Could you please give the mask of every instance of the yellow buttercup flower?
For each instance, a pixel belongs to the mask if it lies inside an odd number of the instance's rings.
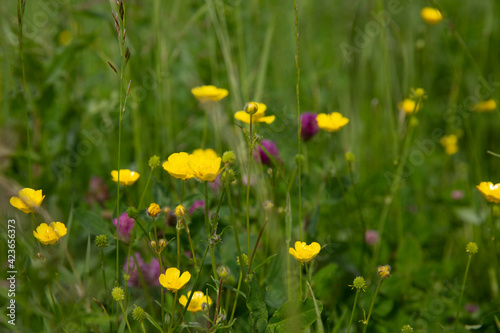
[[[180,270],[174,267],[171,267],[166,270],[165,274],[161,274],[159,278],[160,284],[169,291],[176,292],[180,289],[184,287],[189,281],[192,275],[187,271],[181,274],[180,275]]]
[[[289,252],[297,261],[302,262],[308,262],[312,260],[313,258],[317,256],[321,249],[321,248],[320,244],[316,242],[312,242],[310,245],[306,245],[306,243],[304,242],[296,241],[295,244],[295,248],[289,248]]]
[[[211,299],[208,295],[205,296],[203,292],[199,291],[195,291],[187,309],[189,311],[194,313],[200,311],[204,311],[203,306],[201,306],[205,303],[209,306],[213,303]],[[183,294],[179,299],[179,303],[185,307],[189,298],[191,294],[191,292],[187,292],[187,297]]]
[[[316,120],[319,128],[326,131],[331,132],[336,132],[349,123],[349,119],[345,117],[339,112],[333,112],[330,114],[321,113],[317,115]]]
[[[451,134],[447,136],[443,136],[440,140],[441,145],[445,148],[445,152],[449,155],[453,155],[457,153],[459,149],[457,144],[458,140],[458,138],[455,134]]]
[[[269,116],[265,116],[265,111],[267,110],[267,106],[266,105],[262,103],[250,102],[252,106],[252,113],[255,106],[253,105],[257,104],[258,106],[257,110],[252,116],[252,123],[261,122],[263,122],[267,124],[271,124],[275,119],[275,115]],[[242,111],[238,111],[234,114],[234,118],[248,124],[250,124],[250,114],[245,111],[241,110]]]
[[[45,245],[51,244],[56,244],[59,240],[62,237],[67,234],[67,229],[63,223],[59,222],[52,222],[49,226],[45,223],[40,224],[33,233],[34,237],[38,239],[41,243]]]
[[[188,164],[189,156],[186,152],[182,152],[178,153],[174,153],[169,156],[167,161],[163,163],[163,168],[173,177],[178,179],[187,180],[193,178],[194,174]]]
[[[195,177],[202,181],[208,181],[213,182],[219,173],[222,171],[220,167],[221,165],[221,158],[208,153],[194,153],[191,155],[189,155],[188,164],[192,171]]]
[[[201,149],[201,148],[193,151],[192,155],[203,156],[209,158],[217,158],[218,156],[216,152],[212,149],[211,148],[205,149]]]
[[[494,184],[491,182],[481,182],[477,187],[477,188],[483,195],[488,201],[495,203],[500,203],[500,183],[498,184]]]
[[[212,85],[206,85],[202,86],[196,87],[191,90],[192,94],[200,101],[203,102],[214,101],[214,102],[218,101],[222,99],[228,95],[228,90],[221,88],[217,88],[216,86]]]
[[[421,109],[422,105],[422,102],[419,102],[417,106],[417,103],[414,99],[407,98],[398,104],[398,108],[403,111],[408,115],[413,115],[411,114],[416,113]]]
[[[118,175],[119,177],[119,182],[121,185],[128,186],[134,184],[140,176],[140,174],[134,171],[132,171],[128,169],[122,169],[118,172],[117,170],[113,170],[111,173],[112,178],[114,182],[118,182]]]
[[[18,192],[18,197],[14,196],[10,198],[10,204],[14,207],[18,209],[27,214],[35,211],[41,204],[45,196],[42,194],[42,190],[36,190],[29,188],[24,188]]]
[[[417,100],[420,99],[426,99],[427,97],[425,90],[422,88],[410,88],[410,93],[412,97],[412,98]]]
[[[441,13],[438,9],[430,7],[424,7],[421,11],[421,16],[422,18],[427,24],[434,25],[442,21],[443,17]]]
[[[472,111],[481,112],[489,112],[494,111],[497,107],[495,100],[491,99],[487,100],[478,102],[477,104],[472,107]]]

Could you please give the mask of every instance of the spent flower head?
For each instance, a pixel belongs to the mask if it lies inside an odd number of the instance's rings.
[[[138,212],[137,208],[131,206],[127,208],[126,215],[131,219],[137,219],[139,215],[139,210]]]
[[[366,287],[367,287],[364,279],[362,276],[358,276],[353,280],[353,284],[348,286],[352,289],[357,288],[355,289],[360,290],[365,291]]]
[[[104,235],[99,235],[95,237],[95,245],[102,249],[103,249],[108,246],[108,236]]]
[[[235,153],[232,151],[227,151],[223,153],[222,158],[222,162],[225,164],[232,164],[235,162],[236,158]]]
[[[142,321],[146,319],[147,315],[145,311],[141,307],[137,306],[134,303],[134,307],[132,312],[132,316],[134,320],[142,322]]]
[[[125,294],[122,288],[120,287],[114,287],[112,290],[112,296],[115,301],[120,302],[124,300],[125,296]]]
[[[405,333],[409,333],[413,332],[413,328],[409,325],[404,325],[402,328],[401,332]]]
[[[154,156],[150,157],[148,164],[152,170],[160,166],[161,162],[160,157],[156,155],[152,155]]]
[[[471,254],[472,255],[477,254],[478,250],[478,247],[476,243],[474,242],[469,242],[466,247],[466,252]]]

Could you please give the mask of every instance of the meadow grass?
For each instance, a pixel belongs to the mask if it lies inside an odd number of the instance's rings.
[[[400,331],[431,332],[500,331],[498,225],[500,194],[494,189],[483,196],[476,187],[482,182],[500,183],[498,168],[500,149],[497,98],[500,85],[498,4],[491,0],[477,2],[386,0],[364,1],[178,1],[108,1],[18,0],[0,4],[0,133],[1,239],[0,330],[14,332],[224,331],[229,332],[389,332]],[[301,130],[304,112],[325,113],[339,112],[350,121],[334,132],[320,130],[308,139]],[[196,179],[179,180],[162,166],[173,153],[191,152],[211,147],[221,159],[191,155],[187,167]],[[28,215],[8,203],[23,188],[42,189],[45,199]],[[233,117],[238,110],[252,112],[251,101],[264,103],[274,122],[248,124]],[[227,98],[202,103],[190,90],[203,84],[228,89]],[[141,175],[127,186],[112,181],[111,170],[129,169]],[[190,281],[172,280],[168,287],[159,283],[167,267],[190,273]],[[419,12],[426,6],[438,8],[444,16],[436,25],[426,23]],[[58,243],[46,245],[32,233],[47,222],[46,234]],[[54,236],[50,222],[62,221],[68,230],[64,236]],[[312,247],[296,256],[289,253],[298,240]],[[411,98],[414,103],[405,113],[401,101]],[[472,257],[468,243],[475,242],[480,250]],[[367,288],[350,284],[361,275]],[[390,264],[390,278],[378,269]],[[150,203],[158,203],[161,212],[152,213]],[[15,326],[12,321],[11,300],[15,300]],[[111,222],[120,215],[119,230]],[[214,182],[209,172],[220,174]],[[250,123],[261,115],[251,114]],[[128,180],[121,172],[118,181]]]

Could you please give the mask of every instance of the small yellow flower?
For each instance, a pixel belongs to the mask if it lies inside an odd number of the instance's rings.
[[[165,274],[161,274],[159,278],[160,284],[169,291],[176,292],[180,289],[184,287],[189,281],[191,277],[190,273],[186,271],[180,275],[180,270],[174,267],[171,267],[166,270]]]
[[[217,153],[212,149],[211,148],[205,149],[201,149],[201,148],[193,151],[192,155],[201,156],[214,159],[218,157]]]
[[[334,112],[330,114],[321,113],[317,115],[316,120],[319,128],[326,131],[331,132],[336,132],[349,123],[349,119],[345,117],[339,112]]]
[[[500,183],[498,184],[494,184],[491,182],[481,182],[477,187],[478,189],[488,201],[495,203],[500,203]]]
[[[188,164],[192,171],[195,177],[201,181],[208,181],[213,182],[217,176],[222,170],[220,167],[221,165],[221,158],[214,156],[210,153],[196,153],[196,152],[191,155],[189,155]]]
[[[313,258],[317,256],[321,249],[321,248],[320,244],[316,242],[312,242],[310,245],[306,245],[306,243],[304,242],[296,241],[295,244],[295,249],[293,248],[289,248],[289,252],[297,261],[302,262],[308,262],[312,260]]]
[[[202,86],[196,87],[191,90],[192,94],[201,102],[207,102],[211,101],[215,102],[220,100],[224,98],[228,95],[228,90],[221,88],[217,88],[216,86],[212,85],[206,85]]]
[[[441,13],[438,9],[430,7],[424,7],[421,11],[421,16],[424,21],[428,24],[430,25],[434,25],[442,21],[443,17]]]
[[[121,185],[128,186],[134,184],[140,176],[140,174],[134,171],[132,171],[128,169],[122,169],[118,172],[117,170],[113,170],[111,173],[112,178],[114,182],[118,182],[118,175],[119,177],[119,182]]]
[[[401,102],[398,105],[399,110],[405,111],[404,112],[408,115],[412,115],[410,114],[416,113],[420,110],[422,106],[422,102],[419,102],[416,106],[416,101],[412,99],[406,98],[408,99],[405,99]]]
[[[419,99],[423,99],[427,98],[427,96],[425,90],[422,88],[410,88],[410,93],[413,98],[414,99],[418,100]]]
[[[203,311],[204,310],[202,306],[205,302],[209,306],[213,303],[211,299],[208,295],[205,296],[203,292],[199,291],[195,291],[187,309],[189,311],[194,313],[199,311]],[[190,296],[191,292],[187,292],[187,297],[183,294],[179,299],[179,303],[185,307]]]
[[[56,244],[59,240],[62,237],[67,234],[67,230],[64,224],[60,222],[52,222],[49,226],[45,223],[40,224],[33,233],[34,237],[38,239],[41,243],[45,245],[51,244]]]
[[[188,165],[189,155],[185,152],[181,152],[179,153],[174,153],[169,156],[167,161],[163,163],[163,168],[173,177],[178,179],[187,180],[193,178],[194,174],[192,170]]]
[[[489,112],[494,111],[497,107],[496,103],[494,99],[488,99],[490,100],[482,101],[478,102],[477,104],[472,107],[472,111],[479,112]]]
[[[261,122],[263,122],[267,124],[271,124],[275,119],[275,115],[269,116],[265,116],[265,111],[267,110],[267,106],[263,103],[249,102],[253,105],[256,104],[258,105],[257,111],[252,115],[252,123]],[[239,120],[247,124],[250,124],[250,114],[245,111],[237,111],[234,115],[235,119]],[[252,105],[252,107],[252,111],[254,107]]]
[[[14,196],[10,198],[10,204],[14,207],[18,209],[27,214],[35,211],[41,204],[45,196],[42,194],[42,190],[36,190],[29,188],[24,188],[18,192],[18,197]]]
[[[391,276],[390,273],[391,267],[388,265],[384,265],[386,266],[379,266],[377,270],[378,275],[383,279],[386,279]]]
[[[161,210],[161,209],[158,204],[154,203],[151,203],[147,210],[148,215],[152,217],[155,217],[160,214]]]
[[[445,148],[445,151],[447,155],[453,155],[457,153],[459,149],[457,144],[458,140],[457,136],[453,134],[451,134],[447,136],[443,136],[440,140],[441,145]]]

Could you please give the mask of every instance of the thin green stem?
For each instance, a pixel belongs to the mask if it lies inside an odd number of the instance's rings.
[[[196,259],[196,255],[194,249],[192,239],[191,237],[190,230],[186,222],[186,221],[183,222],[187,233],[190,245],[190,247],[196,271],[199,271],[200,268],[198,267]]]
[[[250,215],[249,211],[250,207],[250,191],[251,177],[252,157],[254,145],[253,130],[253,114],[250,114],[250,118],[249,131],[250,131],[249,138],[249,143],[248,164],[247,177],[246,200],[246,218],[247,238],[247,242],[248,256],[252,255],[251,254],[250,237]]]
[[[165,322],[164,317],[165,319],[164,304],[164,289],[162,288],[160,288],[161,296],[161,320],[163,331],[165,331]],[[160,267],[160,271],[163,275],[164,273],[164,272],[161,254],[158,250],[155,249],[155,250],[157,254]],[[158,245],[158,241],[156,245],[157,247]]]
[[[299,232],[299,239],[302,239],[302,224],[301,215],[302,217],[301,208],[301,169],[302,165],[301,154],[301,129],[302,121],[300,115],[300,75],[299,52],[299,29],[298,22],[299,18],[298,13],[298,9],[296,1],[294,0],[295,22],[294,20],[296,43],[296,53],[295,60],[297,77],[296,86],[297,110],[298,134],[298,155],[299,157],[297,161],[298,163],[298,210]]]
[[[457,311],[456,313],[454,331],[456,332],[457,330],[459,318],[461,307],[462,300],[466,282],[467,277],[471,261],[472,255],[471,253],[468,258],[464,278],[462,284],[461,290],[457,307]]]
[[[123,306],[123,302],[119,302],[120,308],[121,306],[122,313],[126,322],[126,324],[130,333],[132,333],[132,332],[128,319],[127,315]]]
[[[215,244],[212,239],[212,231],[210,226],[209,217],[209,206],[208,187],[208,183],[206,180],[204,183],[204,187],[205,209],[205,224],[207,236],[207,240],[210,248],[210,253],[212,269],[214,278],[217,278],[217,273],[215,261],[215,257],[214,250]]]
[[[109,295],[107,287],[107,282],[105,272],[104,259],[103,250],[104,249],[100,248],[101,270],[102,268],[103,283],[106,295],[106,304],[108,304],[109,299]]]
[[[385,279],[381,279],[378,285],[372,300],[368,314],[363,331],[363,333],[365,333],[367,329],[368,325],[372,312],[375,300],[377,295],[384,280]]]
[[[302,263],[299,263],[299,295],[298,299],[301,300],[302,300],[302,283],[303,285],[302,278]]]
[[[177,222],[176,229],[177,247],[177,266],[179,269],[180,265],[180,225],[181,221],[178,220]]]
[[[234,316],[236,309],[239,294],[238,291],[235,295],[235,297],[231,314],[229,321],[229,323],[231,323],[234,317]],[[241,287],[241,284],[244,272],[244,269],[240,269],[240,273],[238,282],[237,289],[239,291]],[[242,265],[242,261],[240,259],[240,266]]]
[[[178,296],[178,292],[175,292],[174,303],[173,301],[172,307],[171,318],[169,326],[168,332],[172,332],[172,326],[174,321],[174,317],[176,306],[175,306],[177,302]]]
[[[360,292],[360,289],[357,289],[353,306],[350,319],[347,333],[349,333],[351,328],[352,323],[354,315],[357,302],[357,299]]]
[[[150,181],[152,176],[153,170],[153,168],[151,168],[149,173],[145,188],[144,189],[140,199],[139,203],[137,207],[138,210],[140,210],[142,205],[145,194],[149,186]]]
[[[142,332],[145,333],[146,333],[146,331],[142,320],[140,323],[141,324]]]

